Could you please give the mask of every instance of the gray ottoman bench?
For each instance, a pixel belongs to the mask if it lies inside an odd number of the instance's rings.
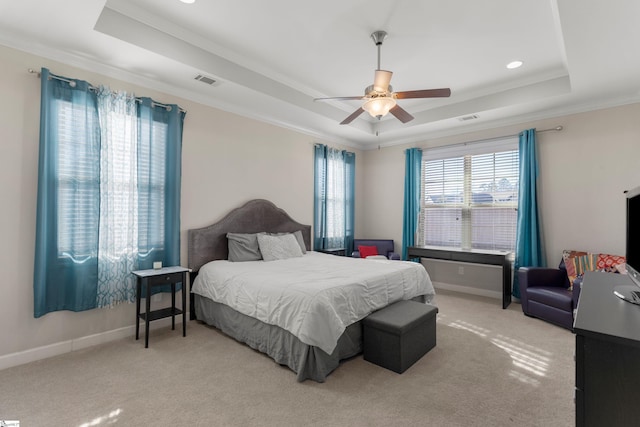
[[[397,302],[373,313],[363,320],[363,358],[368,361],[401,374],[436,345],[436,315],[438,311],[437,307],[414,301],[405,300]]]

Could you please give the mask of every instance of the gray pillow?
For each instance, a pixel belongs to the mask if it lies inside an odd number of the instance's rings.
[[[306,248],[305,244],[301,230],[299,230],[292,233],[295,237],[298,242],[299,245],[303,254],[306,254]]]
[[[287,233],[288,234],[280,235],[258,234],[257,238],[260,250],[265,261],[271,261],[296,257],[302,257],[303,255],[297,240],[293,234]]]
[[[257,234],[227,233],[228,245],[228,260],[232,262],[255,261],[263,259],[260,251],[257,238]]]

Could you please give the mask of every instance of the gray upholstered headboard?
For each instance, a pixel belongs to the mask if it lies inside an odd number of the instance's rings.
[[[215,260],[226,260],[228,256],[228,251],[226,234],[229,232],[240,233],[277,232],[293,232],[301,229],[307,251],[311,249],[311,226],[302,224],[294,220],[283,210],[279,208],[271,202],[263,199],[256,199],[248,202],[244,205],[231,211],[219,221],[209,226],[197,229],[188,229],[188,267],[196,272],[207,262]]]

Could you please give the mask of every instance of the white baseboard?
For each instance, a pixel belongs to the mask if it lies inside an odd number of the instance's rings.
[[[475,288],[471,287],[452,284],[441,282],[433,282],[434,288],[448,290],[458,292],[465,293],[497,299],[502,301],[502,292],[488,290]]]
[[[124,338],[135,336],[135,324],[117,329],[60,342],[27,350],[0,356],[0,370],[59,355],[104,343]],[[171,318],[165,318],[156,320],[150,323],[150,329],[153,330],[171,325]],[[140,337],[144,340],[144,323],[141,323],[141,328]],[[182,316],[175,318],[176,325],[182,324]]]

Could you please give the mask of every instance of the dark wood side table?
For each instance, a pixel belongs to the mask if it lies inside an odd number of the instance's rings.
[[[149,327],[150,321],[168,317],[172,317],[172,330],[175,330],[175,316],[182,313],[183,331],[183,337],[186,336],[186,312],[187,274],[191,269],[179,266],[167,267],[159,269],[138,270],[131,273],[137,276],[136,299],[136,340],[139,340],[139,319],[145,320],[145,348],[148,348],[149,334]],[[164,308],[151,311],[150,305],[151,297],[151,290],[153,286],[167,285],[171,284],[171,294],[172,302],[171,307]],[[176,308],[175,300],[176,284],[182,282],[182,304],[181,309]],[[145,299],[146,309],[144,313],[140,313],[142,293],[142,285],[145,285],[146,289]]]
[[[318,252],[330,254],[338,256],[344,256],[346,255],[345,248],[334,248],[332,249],[322,249],[318,250]]]

